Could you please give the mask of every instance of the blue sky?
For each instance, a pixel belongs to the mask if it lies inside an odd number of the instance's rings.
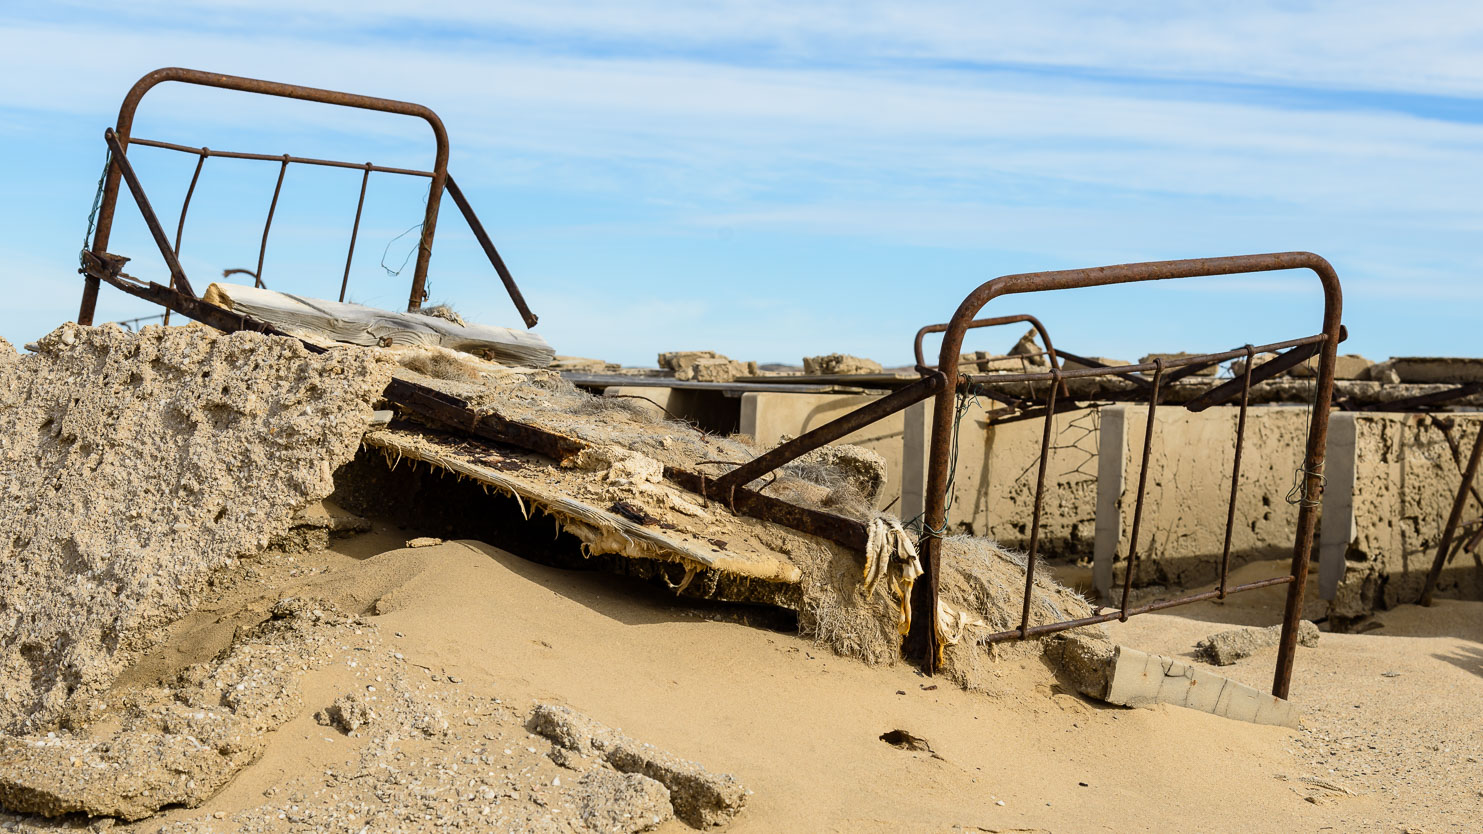
[[[1475,3],[894,3],[411,3],[253,0],[187,4],[54,1],[0,6],[0,162],[4,167],[0,256],[9,278],[0,334],[19,344],[76,315],[76,261],[103,158],[102,133],[134,79],[157,66],[178,65],[417,101],[441,113],[453,141],[450,167],[490,230],[559,353],[651,365],[656,351],[705,347],[766,363],[837,350],[904,364],[917,327],[945,319],[974,286],[1001,273],[1305,248],[1331,259],[1344,281],[1348,350],[1372,356],[1483,354],[1483,199],[1483,7]],[[1218,349],[1316,332],[1322,303],[1312,277],[1297,272],[999,299],[984,313],[1034,312],[1067,350],[1129,359],[1150,351]],[[419,121],[166,84],[144,99],[135,135],[194,145],[427,167],[432,139]],[[360,174],[291,167],[285,182],[263,275],[270,287],[332,298],[338,290]],[[184,233],[181,260],[199,288],[230,267],[252,267],[277,168],[272,162],[208,161]],[[411,269],[389,276],[413,243],[422,208],[419,182],[373,175],[350,284],[353,299],[392,308],[404,303]],[[485,322],[518,326],[518,319],[450,200],[440,221],[430,277],[431,296]],[[140,147],[130,153],[165,224],[172,231],[195,158]],[[131,274],[163,280],[164,267],[126,198],[111,250],[132,257]],[[105,287],[99,321],[153,312]],[[1019,334],[978,330],[966,347],[1004,350]]]

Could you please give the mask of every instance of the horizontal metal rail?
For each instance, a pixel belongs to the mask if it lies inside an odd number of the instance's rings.
[[[127,140],[129,145],[138,145],[218,158],[270,161],[359,170],[369,170],[373,172],[425,177],[434,177],[434,172],[415,169],[399,168],[371,164],[293,156],[288,154],[266,154],[218,150],[204,147],[196,147],[161,141],[132,137]]]
[[[1006,383],[1047,381],[1054,378],[1071,379],[1128,374],[1154,371],[1157,366],[1154,362],[1127,365],[1083,368],[1053,372],[960,375],[964,380],[977,383]],[[1246,356],[1247,348],[1242,347],[1222,352],[1163,359],[1163,367],[1167,369],[1195,365],[1204,367],[1214,363]],[[1297,346],[1320,345],[1328,338],[1324,333],[1310,336],[1255,346],[1257,352],[1269,352]]]
[[[1022,639],[1120,620],[1125,620],[1129,617],[1174,607],[1222,598],[1222,594],[1227,596],[1257,589],[1293,583],[1293,576],[1287,575],[1252,582],[1227,588],[1223,591],[1218,589],[1168,600],[1151,603],[1123,610],[1117,610],[1087,617],[1002,631],[977,638],[980,642],[991,643]]]

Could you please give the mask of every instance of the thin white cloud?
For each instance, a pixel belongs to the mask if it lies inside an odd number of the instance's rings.
[[[567,0],[524,2],[426,2],[412,7],[399,0],[367,0],[349,5],[331,0],[223,0],[202,4],[136,0],[123,9],[111,2],[65,3],[113,18],[137,18],[158,25],[175,21],[257,32],[299,28],[325,33],[419,35],[432,28],[445,37],[474,33],[521,39],[558,38],[672,51],[686,49],[747,50],[784,59],[817,59],[821,53],[858,59],[918,59],[1077,68],[1120,74],[1472,96],[1483,93],[1483,71],[1475,57],[1483,29],[1483,6],[1463,0],[1396,3],[1383,0],[1327,0],[1297,4],[1259,0],[1234,5],[1170,1],[1122,5],[1088,1],[1021,4],[969,2],[791,2],[768,0],[696,3],[674,0],[597,4]]]
[[[128,83],[127,62],[109,61],[111,70],[72,61],[72,55],[161,55],[230,70],[413,98],[435,96],[462,158],[563,157],[590,178],[583,161],[609,169],[617,160],[675,171],[735,172],[706,178],[714,189],[756,188],[784,182],[802,169],[841,179],[984,183],[1008,176],[1171,194],[1277,200],[1297,204],[1342,205],[1345,210],[1445,210],[1476,217],[1475,186],[1452,172],[1474,168],[1483,151],[1483,126],[1376,112],[1312,112],[1248,104],[1139,98],[1130,91],[1094,94],[1085,90],[997,89],[983,85],[947,84],[935,74],[873,76],[826,70],[739,68],[687,61],[472,55],[397,47],[316,43],[270,38],[233,57],[233,37],[206,34],[179,45],[170,34],[13,26],[6,38],[27,46],[0,58],[0,72],[45,71],[55,88],[20,85],[0,91],[0,104],[17,107],[101,110]],[[193,118],[246,126],[261,118],[239,98],[166,86],[146,101],[141,123],[184,109]],[[388,118],[292,105],[273,128],[358,130],[425,147],[425,128]]]

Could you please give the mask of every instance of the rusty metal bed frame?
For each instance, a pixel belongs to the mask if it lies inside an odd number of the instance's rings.
[[[1203,259],[1141,263],[1085,269],[1000,276],[971,291],[945,325],[930,325],[917,333],[918,381],[785,443],[720,477],[711,487],[724,503],[732,492],[811,451],[923,400],[934,399],[925,512],[921,539],[924,574],[914,587],[912,626],[905,650],[920,657],[929,675],[938,663],[940,648],[935,626],[955,426],[955,399],[964,392],[1012,383],[1046,383],[1043,431],[1020,624],[1017,628],[979,638],[984,642],[1019,640],[1177,606],[1285,584],[1288,588],[1272,694],[1287,698],[1322,486],[1327,425],[1332,399],[1337,344],[1345,337],[1341,324],[1342,294],[1338,276],[1326,260],[1307,251]],[[1044,327],[1031,316],[974,319],[991,300],[1004,295],[1074,289],[1137,282],[1287,270],[1306,269],[1318,276],[1325,299],[1320,333],[1310,336],[1209,354],[1112,367],[1087,360],[1076,370],[1062,369]],[[1116,376],[1146,384],[1149,411],[1121,601],[1118,610],[1078,619],[1032,625],[1030,615],[1053,419],[1066,380],[1094,376]],[[1134,607],[1130,605],[1131,585],[1137,565],[1139,530],[1146,493],[1149,454],[1162,385],[1215,363],[1245,357],[1246,368],[1239,378],[1220,382],[1184,406],[1193,412],[1240,397],[1240,409],[1218,589]],[[1232,587],[1228,581],[1231,536],[1251,386],[1316,355],[1319,359],[1308,439],[1297,491],[1298,519],[1290,573]],[[1016,374],[962,374],[958,368],[966,330],[1014,321],[1031,322],[1044,339],[1051,366],[1048,371]],[[921,355],[921,338],[929,332],[944,332],[937,367],[926,366]],[[1257,366],[1257,352],[1280,351],[1279,356]],[[1151,381],[1133,376],[1151,373]]]
[[[338,300],[344,301],[369,179],[372,172],[429,178],[430,185],[407,308],[415,312],[427,297],[426,282],[442,195],[447,191],[463,215],[528,328],[534,327],[539,318],[530,310],[501,256],[455,180],[448,173],[449,142],[443,123],[434,111],[420,104],[175,67],[154,70],[139,79],[124,98],[115,127],[104,132],[112,161],[105,172],[90,249],[83,254],[84,289],[77,322],[92,325],[101,282],[121,276],[122,261],[107,252],[115,215],[121,180],[127,184],[171,273],[169,289],[182,289],[194,297],[178,259],[186,218],[204,162],[211,157],[280,162],[277,179],[263,229],[256,271],[239,270],[252,275],[256,286],[263,287],[262,273],[269,235],[288,165],[297,164],[353,169],[364,171]],[[323,159],[198,148],[131,136],[139,101],[155,86],[169,81],[421,118],[429,125],[435,140],[434,167],[429,171]],[[169,241],[126,156],[130,144],[198,155],[198,160],[182,204],[173,244]]]
[[[1287,698],[1322,483],[1326,432],[1332,401],[1337,344],[1346,337],[1341,324],[1342,296],[1338,276],[1325,259],[1305,251],[1157,262],[1001,276],[979,286],[964,299],[948,322],[923,327],[915,337],[918,380],[781,445],[717,478],[666,466],[664,478],[736,512],[777,523],[863,551],[867,534],[863,522],[771,498],[748,485],[807,453],[917,403],[934,399],[922,535],[924,577],[913,586],[913,627],[902,649],[920,658],[925,671],[932,675],[941,657],[935,627],[955,430],[955,401],[958,396],[985,395],[1009,405],[1003,420],[1044,417],[1021,620],[1017,628],[983,637],[982,642],[1019,640],[1266,587],[1288,586],[1272,693]],[[91,247],[81,252],[84,287],[78,322],[91,325],[102,282],[224,331],[246,330],[287,336],[270,324],[200,301],[177,259],[181,235],[200,169],[208,157],[279,161],[278,180],[264,227],[255,282],[261,286],[263,254],[286,167],[292,162],[363,170],[362,184],[341,292],[343,299],[368,178],[372,172],[430,177],[430,191],[408,305],[414,311],[426,297],[426,278],[442,191],[452,195],[528,327],[537,323],[485,230],[447,170],[448,139],[436,113],[418,104],[168,67],[141,77],[124,99],[116,127],[104,131],[110,153]],[[1321,332],[1311,336],[1208,354],[1114,367],[1055,349],[1044,325],[1028,314],[975,319],[988,303],[999,296],[1149,281],[1287,270],[1306,269],[1317,275],[1325,296]],[[1120,609],[1084,618],[1048,623],[1030,623],[1046,472],[1055,414],[1073,407],[1066,380],[1111,375],[1129,382],[1150,407]],[[1245,357],[1247,366],[1239,378],[1219,382],[1183,406],[1192,411],[1241,399],[1218,589],[1130,608],[1151,441],[1162,387],[1221,361]],[[309,158],[217,151],[131,137],[133,118],[143,94],[166,80],[419,117],[431,126],[437,146],[432,172]],[[1290,573],[1232,587],[1227,582],[1250,387],[1315,356],[1319,358],[1307,447],[1297,490],[1299,513]],[[476,411],[460,400],[407,381],[393,380],[385,399],[430,422],[561,460],[586,446],[581,440]],[[1007,374],[963,374],[958,365],[967,330],[1017,322],[1031,323],[1043,341],[1050,370]],[[159,222],[125,152],[130,144],[198,154],[196,170],[186,194],[173,245]],[[121,181],[128,187],[171,274],[168,286],[123,274],[126,258],[107,252]],[[1045,406],[995,390],[1010,383],[1044,383]],[[921,349],[925,334],[944,333],[937,366],[926,365]],[[1277,357],[1257,366],[1256,353],[1281,350]],[[1469,469],[1476,472],[1482,441],[1474,447]],[[1061,362],[1070,357],[1083,367],[1066,371]]]

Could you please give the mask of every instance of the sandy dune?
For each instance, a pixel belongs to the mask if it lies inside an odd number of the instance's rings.
[[[531,745],[520,772],[544,784],[569,773],[544,757],[549,746],[524,733],[518,722],[536,702],[562,703],[648,742],[736,777],[755,794],[727,831],[914,832],[1009,831],[1116,832],[1469,831],[1480,818],[1478,716],[1483,700],[1483,604],[1455,602],[1382,614],[1384,628],[1361,635],[1324,635],[1318,647],[1300,654],[1293,696],[1306,711],[1303,731],[1244,724],[1174,707],[1130,710],[1100,706],[1063,691],[1040,661],[1006,656],[994,695],[968,693],[902,666],[875,668],[829,655],[802,638],[732,622],[722,610],[682,606],[667,591],[598,573],[551,570],[474,541],[406,549],[407,533],[381,526],[319,552],[267,557],[224,584],[219,604],[176,625],[167,644],[117,684],[133,687],[218,651],[271,600],[293,594],[331,599],[348,612],[363,612],[382,642],[402,656],[411,681],[441,704],[455,738],[445,743],[402,742],[398,762],[432,771],[461,744]],[[353,787],[329,778],[368,754],[366,739],[329,732],[311,717],[357,680],[345,663],[333,663],[304,680],[305,713],[274,732],[265,756],[199,809],[176,810],[118,831],[309,831],[289,809],[330,801]],[[1115,637],[1134,646],[1188,658],[1195,641],[1230,622],[1266,622],[1277,599],[1255,596],[1238,605],[1190,607],[1185,616],[1149,615],[1114,628]],[[1267,651],[1223,671],[1236,679],[1265,686],[1273,658]],[[899,749],[879,737],[901,729],[930,743],[931,751]],[[56,823],[6,818],[26,831],[54,828]],[[671,820],[659,832],[692,830]]]

